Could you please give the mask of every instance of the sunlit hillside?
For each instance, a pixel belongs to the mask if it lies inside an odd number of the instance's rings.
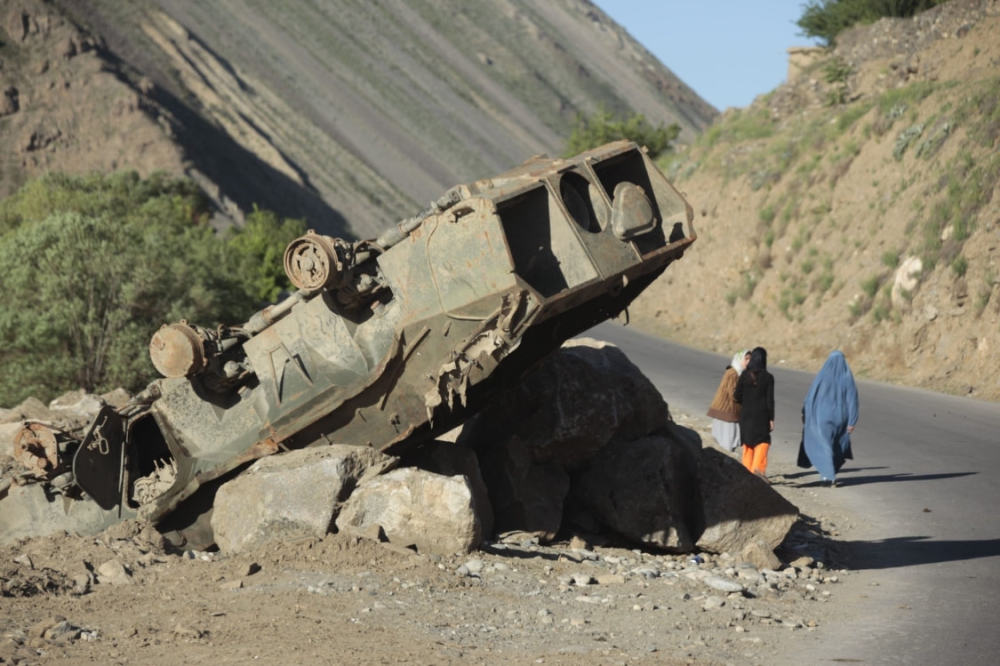
[[[689,149],[664,163],[697,211],[699,239],[690,253],[643,297],[631,314],[641,327],[694,345],[723,352],[760,344],[769,349],[773,361],[816,370],[831,349],[842,348],[859,374],[990,399],[1000,399],[1000,380],[995,371],[1000,344],[1000,54],[1000,17],[984,3],[956,0],[911,19],[885,19],[842,35],[835,50],[795,53],[788,82],[744,109],[728,111]]]

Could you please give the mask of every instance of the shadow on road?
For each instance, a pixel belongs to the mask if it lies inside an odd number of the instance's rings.
[[[787,473],[780,475],[785,479],[796,479],[811,475],[817,474],[816,469],[807,469],[806,471]],[[851,473],[860,471],[877,470],[890,469],[886,466],[875,466],[871,467],[860,467],[846,468],[841,470],[840,474]]]
[[[927,474],[914,474],[903,472],[899,473],[874,475],[858,477],[850,476],[843,476],[845,472],[852,472],[858,470],[842,470],[837,476],[837,485],[842,487],[878,483],[905,481],[920,481],[953,478],[977,474],[977,472],[970,472]],[[818,479],[805,483],[799,483],[797,487],[816,487],[828,485]],[[784,478],[796,478],[787,473]],[[885,469],[883,468],[870,468],[874,469]]]
[[[1000,555],[1000,539],[930,541],[928,536],[909,536],[892,538],[879,541],[845,541],[838,544],[848,555],[849,567],[856,570],[869,569],[880,569],[943,562],[959,561]]]

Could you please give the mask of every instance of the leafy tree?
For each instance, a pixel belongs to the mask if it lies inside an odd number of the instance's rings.
[[[291,288],[283,268],[283,252],[288,243],[305,232],[306,226],[303,220],[287,219],[283,220],[270,211],[256,209],[247,217],[245,227],[230,232],[228,243],[235,273],[240,279],[248,293],[260,302],[267,303],[276,301],[281,292]]]
[[[677,124],[653,126],[642,113],[634,113],[623,119],[606,110],[601,110],[592,115],[578,114],[566,148],[565,156],[571,156],[615,140],[627,139],[647,147],[650,157],[654,158],[661,153],[672,149],[671,143],[679,136],[680,128]]]
[[[195,184],[189,180],[172,178],[160,171],[143,180],[135,171],[106,174],[71,175],[60,173],[51,173],[25,184],[21,189],[0,202],[0,235],[17,227],[24,222],[40,221],[57,212],[76,212],[84,216],[97,217],[108,216],[118,220],[137,219],[152,212],[183,217],[195,222],[208,215],[209,203]],[[169,207],[164,209],[164,204],[169,201]]]
[[[804,7],[803,13],[797,22],[804,36],[820,38],[827,46],[832,46],[839,33],[859,23],[871,23],[883,17],[908,17],[935,6],[946,0],[810,0]]]
[[[270,212],[254,211],[245,229],[217,235],[206,223],[209,205],[192,183],[158,175],[144,180],[133,174],[83,176],[51,175],[29,184],[0,204],[0,274],[4,275],[0,302],[0,405],[15,404],[31,394],[45,401],[62,391],[80,387],[92,392],[121,386],[137,391],[155,375],[146,350],[151,335],[161,324],[183,318],[206,326],[244,321],[252,312],[286,286],[280,273],[281,255],[288,240],[301,233],[302,222],[280,220]]]

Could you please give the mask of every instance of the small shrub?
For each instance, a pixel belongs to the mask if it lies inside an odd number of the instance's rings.
[[[954,259],[951,264],[951,268],[958,277],[962,277],[967,273],[968,263],[964,256],[960,255]]]
[[[873,317],[877,323],[889,318],[892,306],[886,301],[881,301],[875,305],[872,312]]]
[[[868,24],[884,16],[907,17],[939,4],[942,0],[810,0],[803,8],[803,13],[796,23],[802,30],[802,35],[821,39],[828,45],[834,44],[836,35],[858,23]]]
[[[876,275],[865,279],[860,283],[863,291],[868,298],[873,298],[879,287],[881,282],[880,277]]]
[[[828,291],[832,285],[834,280],[834,276],[832,272],[824,272],[817,276],[817,277],[813,283],[813,288],[821,294],[822,294]]]
[[[851,321],[855,321],[865,314],[870,309],[872,302],[870,298],[854,298],[848,305]]]
[[[941,146],[949,135],[953,127],[951,121],[943,121],[935,126],[927,137],[917,145],[915,153],[917,157],[928,159],[938,152]]]
[[[603,109],[592,115],[578,114],[565,151],[565,156],[571,156],[615,140],[627,139],[647,147],[649,156],[653,159],[672,148],[672,142],[679,136],[680,128],[677,124],[653,126],[643,114],[635,113],[623,118]]]
[[[901,161],[904,153],[907,149],[922,133],[924,128],[923,124],[914,124],[901,132],[898,136],[893,149],[893,156],[897,161]]]
[[[770,204],[759,210],[758,214],[759,220],[766,226],[770,226],[775,216],[776,212],[774,206]]]
[[[900,253],[897,251],[887,251],[882,254],[881,260],[884,265],[892,269],[898,268],[900,257]]]
[[[850,128],[858,119],[866,114],[871,108],[871,103],[859,103],[853,105],[838,116],[836,124],[838,132],[843,132]]]
[[[853,71],[852,67],[840,57],[835,57],[828,62],[824,67],[824,78],[826,82],[833,85],[832,89],[827,92],[827,105],[832,106],[841,105],[846,103],[849,95],[849,88],[847,82],[849,77]]]

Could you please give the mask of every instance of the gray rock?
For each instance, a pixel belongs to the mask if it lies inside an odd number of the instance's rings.
[[[568,470],[581,466],[612,440],[630,441],[665,427],[669,419],[666,405],[654,386],[618,348],[598,341],[579,339],[568,341],[560,351],[543,360],[515,386],[499,394],[490,406],[466,423],[457,441],[475,447],[492,502],[498,533],[517,530],[535,533],[544,541],[551,541],[559,530],[569,486]]]
[[[728,593],[741,592],[744,590],[744,586],[740,583],[717,576],[709,576],[701,580],[705,585],[715,590]]]
[[[470,573],[477,575],[481,573],[483,568],[483,560],[476,558],[474,558],[467,561],[464,566],[468,569]]]
[[[484,566],[482,560],[475,558],[470,560],[459,566],[456,572],[459,576],[468,577],[480,577]]]
[[[89,420],[94,418],[103,406],[102,400],[97,396],[88,393],[82,389],[63,394],[49,402],[48,408],[54,412],[68,413]]]
[[[74,576],[72,580],[72,586],[70,593],[74,595],[79,596],[86,594],[91,590],[91,575],[87,573],[82,573]]]
[[[716,610],[722,608],[726,604],[725,600],[717,596],[708,596],[704,601],[702,605],[702,609],[707,611],[710,610]]]
[[[120,560],[116,559],[112,559],[101,564],[97,569],[98,580],[101,584],[120,585],[127,585],[133,582],[130,573]]]
[[[49,423],[55,421],[59,415],[52,412],[46,405],[36,398],[29,397],[13,408],[3,410],[3,422],[8,423],[25,420],[35,420]]]
[[[466,446],[446,441],[431,441],[406,454],[400,464],[407,466],[414,466],[432,472],[446,476],[462,475],[466,477],[472,491],[482,527],[484,538],[490,538],[494,532],[493,510],[475,451]]]
[[[406,547],[415,545],[420,553],[448,554],[471,551],[479,545],[482,539],[482,528],[467,478],[463,476],[445,476],[413,468],[401,468],[361,483],[344,505],[336,521],[337,529],[349,533],[355,533],[374,524],[381,526],[390,544]]]
[[[758,569],[775,569],[781,566],[781,561],[775,554],[772,546],[761,539],[753,539],[740,551],[740,555],[743,560]]]
[[[343,503],[358,484],[393,465],[395,459],[368,448],[343,445],[334,445],[294,451],[261,459],[240,475],[220,487],[215,498],[211,524],[217,545],[225,552],[241,552],[255,548],[268,541],[309,536],[321,537],[329,531]]]
[[[546,543],[554,540],[561,526],[565,499],[569,491],[569,476],[558,464],[537,462],[525,442],[514,439],[494,448],[477,450],[487,487],[494,517],[494,529],[498,534],[513,533],[532,537]]]
[[[72,624],[66,620],[61,620],[49,628],[44,633],[42,637],[51,642],[57,643],[73,641],[80,637],[83,630],[79,627]]]
[[[669,419],[667,405],[652,384],[620,349],[608,343],[587,338],[567,340],[560,351],[543,360],[512,389],[501,393],[490,406],[465,425],[458,442],[475,442],[477,450],[515,439],[523,441],[536,460],[551,460],[570,467],[587,460],[613,439],[629,441],[665,428]],[[595,393],[594,386],[601,386],[601,391]]]
[[[15,435],[20,431],[24,424],[24,421],[18,419],[8,423],[0,422],[0,457],[4,456],[13,457],[13,444]]]
[[[606,528],[635,542],[679,552],[690,552],[694,546],[694,531],[699,525],[699,513],[696,459],[685,444],[665,436],[648,436],[629,442],[613,442],[600,451],[573,479],[572,502],[586,508]]]
[[[696,542],[699,549],[717,553],[726,552],[739,554],[739,558],[752,563],[758,568],[773,567],[772,560],[764,563],[761,550],[771,551],[780,544],[797,518],[798,509],[765,483],[747,471],[739,462],[712,448],[703,448],[698,459],[698,476],[703,507],[705,528]],[[754,559],[746,556],[749,548]]]
[[[646,579],[652,579],[659,576],[660,572],[657,568],[649,566],[641,566],[632,569],[631,573],[642,577]]]
[[[93,535],[120,521],[117,508],[105,512],[96,503],[86,499],[76,500],[60,495],[50,494],[42,484],[32,483],[24,485],[11,485],[7,490],[0,513],[0,543],[10,543],[19,538],[51,535],[64,531],[78,535]]]

